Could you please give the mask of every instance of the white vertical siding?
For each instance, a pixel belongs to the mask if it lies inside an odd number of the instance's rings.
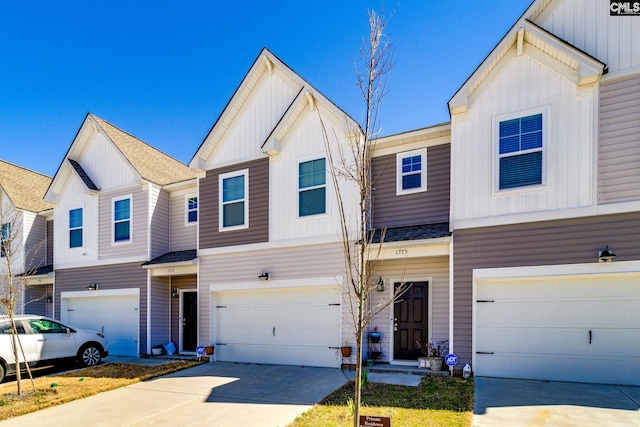
[[[326,192],[327,214],[298,218],[298,162],[327,157],[320,120],[316,111],[310,112],[306,111],[298,118],[298,122],[282,143],[281,153],[271,159],[270,170],[270,240],[274,241],[313,236],[326,236],[339,237],[340,221],[337,209],[336,197],[329,168],[329,159],[327,159]],[[348,152],[346,138],[343,131],[325,117],[323,121],[327,131],[334,156],[338,157],[338,143],[342,146],[343,151]],[[350,221],[358,217],[356,213],[358,196],[354,185],[343,183],[343,200],[352,202],[344,204]],[[334,164],[339,160],[334,158]],[[355,230],[355,223],[351,227]]]
[[[169,252],[170,248],[169,221],[169,196],[167,192],[161,190],[160,187],[152,184],[148,186],[150,199],[149,214],[150,228],[149,226],[150,238],[150,249],[149,260],[165,253]]]
[[[80,178],[73,172],[68,179],[59,201],[54,210],[54,264],[58,269],[70,263],[94,261],[98,259],[98,196],[86,194],[87,188]],[[69,209],[83,208],[83,248],[69,249]]]
[[[74,159],[79,161],[84,169],[95,184],[99,188],[103,191],[109,191],[113,189],[132,185],[138,178],[134,170],[131,165],[122,154],[102,132],[92,135],[92,140],[87,143],[86,148],[80,159]]]
[[[526,55],[517,57],[513,52],[502,60],[508,61],[471,106],[465,117],[454,116],[452,122],[452,209],[454,221],[467,219],[492,218],[500,224],[500,216],[566,209],[591,206],[593,202],[593,127],[594,101],[593,88],[581,89],[579,94],[575,84]],[[497,147],[497,124],[507,114],[511,118],[530,114],[543,111],[544,119],[544,148],[543,185],[535,187],[496,191]]]
[[[188,194],[196,194],[196,189],[194,188],[190,191],[186,192],[172,193],[169,201],[170,205],[170,245],[171,251],[190,250],[195,249],[197,245],[197,223],[186,224],[186,198]],[[198,213],[200,218],[200,211]]]
[[[108,193],[101,192],[99,199],[99,215],[100,219],[99,228],[99,242],[100,248],[99,253],[100,259],[119,258],[130,256],[147,256],[148,236],[148,195],[146,190],[139,185],[132,188],[120,190],[116,192]],[[131,243],[126,243],[112,244],[113,222],[113,198],[121,197],[131,194]]]
[[[640,66],[640,20],[632,16],[610,16],[609,1],[597,0],[566,0],[552,3],[553,10],[546,11],[535,19],[535,23],[562,39],[584,51],[608,65],[609,72],[613,73],[626,70]]]
[[[214,169],[216,165],[234,162],[262,155],[261,147],[271,132],[293,100],[299,89],[294,89],[280,77],[278,72],[270,76],[265,74],[262,81],[254,90],[254,95],[247,100],[247,104],[240,112],[234,124],[228,131],[218,147],[209,160],[207,169]]]

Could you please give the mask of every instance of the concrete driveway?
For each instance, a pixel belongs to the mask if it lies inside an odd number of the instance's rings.
[[[607,385],[486,378],[475,378],[475,397],[473,425],[478,427],[501,426],[635,426],[640,426],[640,387]]]
[[[346,376],[338,369],[301,367],[292,366],[239,364],[218,362],[214,364],[204,364],[166,376],[143,382],[1,422],[1,426],[21,426],[48,425],[52,422],[70,426],[188,426],[192,425],[225,426],[284,426],[292,421],[298,415],[309,409],[326,395],[346,382]]]

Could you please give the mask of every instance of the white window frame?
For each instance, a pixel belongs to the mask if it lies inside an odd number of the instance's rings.
[[[133,213],[134,209],[133,202],[133,195],[131,194],[111,198],[111,241],[112,245],[116,245],[131,244],[133,241]],[[129,240],[115,241],[115,226],[116,222],[115,217],[115,206],[116,202],[121,201],[128,199],[130,200],[129,207],[130,210],[129,215]]]
[[[72,207],[68,209],[68,213],[67,220],[69,220],[69,216],[71,212],[80,209],[82,218],[82,226],[73,228],[69,224],[68,229],[68,235],[67,233],[68,243],[67,248],[71,250],[82,249],[85,247],[85,235],[84,231],[85,217],[85,209],[81,205],[76,207]],[[78,230],[78,229],[82,231],[82,242],[81,246],[71,247],[71,240],[70,235],[72,230]]]
[[[218,186],[219,201],[218,205],[219,211],[219,230],[220,232],[244,229],[249,228],[249,169],[243,169],[241,170],[225,173],[218,176],[219,185]],[[223,201],[223,183],[225,179],[238,177],[240,176],[244,176],[244,199],[241,200],[244,202],[244,224],[241,225],[224,227],[224,219],[223,215],[224,211],[223,208],[225,204],[234,203],[241,201],[240,199],[225,203]]]
[[[493,117],[493,186],[493,195],[517,192],[537,191],[547,187],[547,154],[549,150],[547,143],[547,137],[549,130],[548,119],[550,110],[549,106],[543,106],[501,115]],[[524,186],[500,189],[500,158],[504,156],[500,156],[500,123],[504,121],[535,115],[542,114],[542,147],[539,149],[528,150],[525,152],[518,152],[518,154],[526,154],[527,152],[542,151],[542,159],[541,184],[536,184]]]
[[[396,156],[396,195],[404,195],[427,191],[427,148],[423,148],[395,154]],[[416,156],[417,155],[422,156],[422,161],[420,173],[421,173],[421,182],[420,187],[405,190],[402,187],[402,180],[403,176],[402,169],[402,161],[404,158]]]
[[[295,172],[296,174],[295,178],[296,198],[297,219],[302,220],[310,218],[316,218],[329,215],[329,187],[327,184],[328,172],[327,170],[329,158],[325,155],[316,155],[299,159],[296,164]],[[311,187],[300,188],[299,181],[299,176],[300,164],[322,159],[325,159],[325,184]],[[308,215],[300,216],[300,193],[306,191],[318,189],[321,188],[325,188],[325,211],[326,212]]]
[[[186,195],[184,200],[185,214],[185,226],[192,226],[197,224],[199,220],[199,199],[198,195],[194,193],[195,194],[190,194]],[[189,199],[195,198],[197,206],[195,209],[189,209]],[[196,221],[189,221],[189,213],[193,211],[197,212],[196,213],[196,217],[197,217]]]
[[[11,249],[13,245],[11,244],[12,240],[16,238],[15,236],[12,236],[12,230],[13,226],[11,221],[4,223],[0,223],[0,244],[4,245],[5,240],[4,237],[3,228],[4,230],[5,226],[8,231],[7,239],[6,240],[10,242],[9,245],[9,254],[11,254]],[[1,250],[1,247],[0,250],[0,258],[5,258],[6,256],[5,251]]]

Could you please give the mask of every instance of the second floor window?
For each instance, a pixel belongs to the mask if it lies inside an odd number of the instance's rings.
[[[426,190],[426,159],[427,155],[426,148],[412,151],[396,154],[396,195],[415,193]]]
[[[198,198],[194,196],[189,196],[186,200],[186,214],[187,224],[196,223],[198,219]]]
[[[82,247],[83,243],[83,222],[82,207],[77,209],[73,209],[69,211],[69,247],[72,248]]]
[[[244,228],[248,227],[248,169],[219,175],[219,192],[221,201],[219,211],[220,218],[219,225],[219,229],[223,231]]]
[[[120,242],[126,242],[131,240],[131,198],[125,198],[123,199],[115,199],[113,203],[113,240],[115,243]]]
[[[299,216],[301,217],[326,213],[326,160],[323,158],[299,163],[298,183],[299,193]]]
[[[11,232],[11,223],[3,223],[0,228],[0,257],[5,257],[9,253],[10,255],[10,247],[12,239]]]
[[[542,184],[543,140],[542,128],[543,124],[542,113],[524,117],[499,122],[499,190],[532,185]]]

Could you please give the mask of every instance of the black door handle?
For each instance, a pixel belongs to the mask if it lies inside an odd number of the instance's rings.
[[[592,342],[592,332],[590,329],[589,334],[589,344],[593,343]]]

